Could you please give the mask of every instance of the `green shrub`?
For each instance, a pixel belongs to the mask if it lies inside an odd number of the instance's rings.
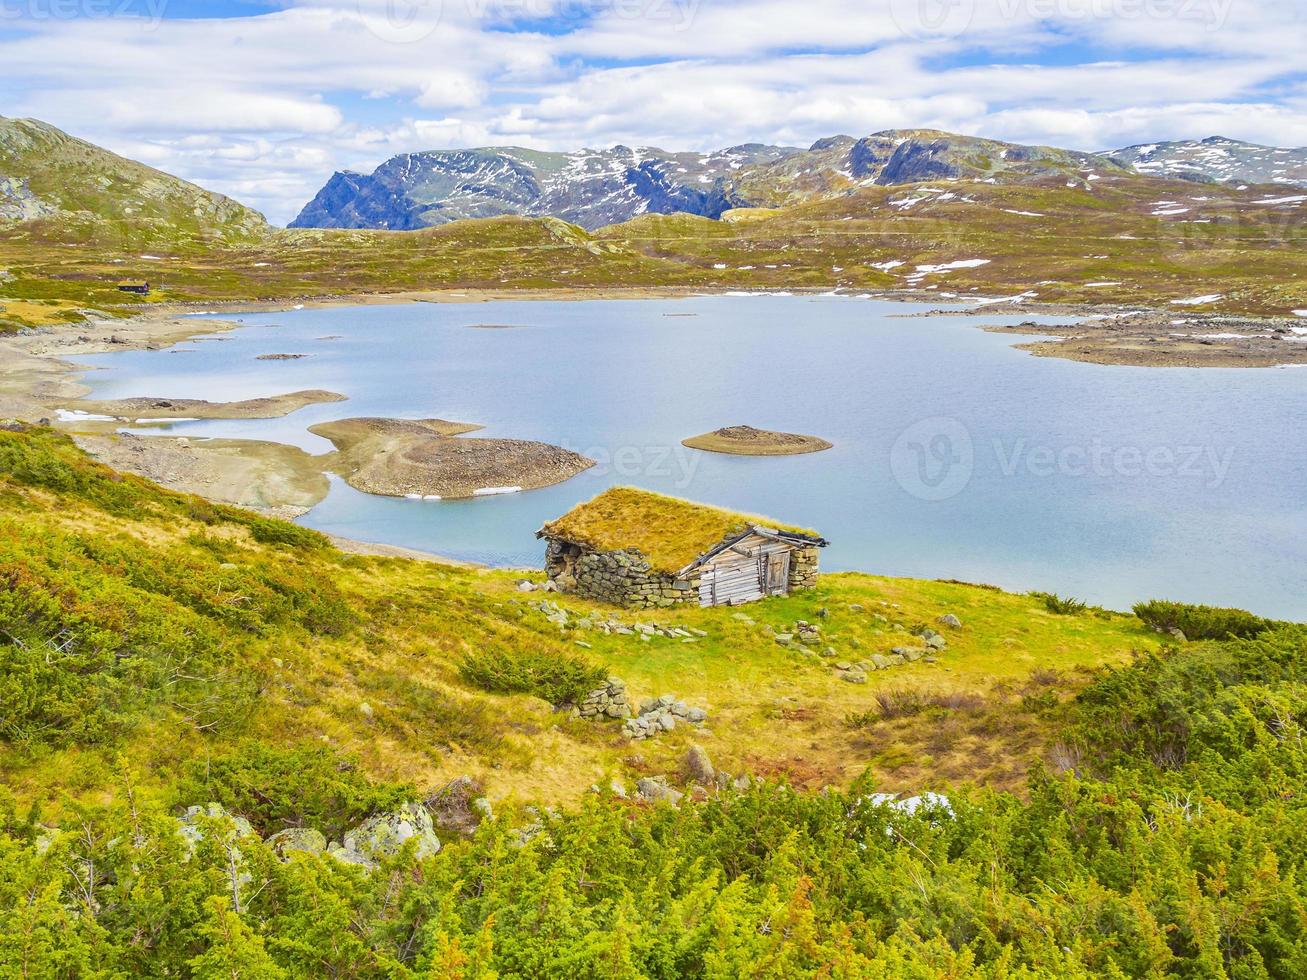
[[[173,800],[177,807],[215,802],[244,817],[264,836],[289,827],[313,827],[332,839],[339,840],[346,829],[375,812],[391,809],[417,795],[411,785],[376,782],[357,769],[355,760],[321,745],[275,746],[256,741],[214,757],[194,761],[176,785]]]
[[[608,671],[579,656],[551,651],[486,649],[465,655],[459,665],[460,676],[467,682],[486,691],[505,694],[525,693],[537,696],[556,706],[577,702],[587,693],[602,684]]]
[[[1149,626],[1164,633],[1177,628],[1190,640],[1223,639],[1230,637],[1249,638],[1273,627],[1274,622],[1240,609],[1205,606],[1159,600],[1137,603],[1133,608],[1136,616]]]
[[[1059,615],[1077,615],[1083,612],[1088,608],[1086,603],[1073,597],[1063,597],[1055,593],[1041,592],[1032,592],[1031,595],[1041,600],[1047,610],[1052,613]]]

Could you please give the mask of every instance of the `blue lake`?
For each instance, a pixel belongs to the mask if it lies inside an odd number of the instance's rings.
[[[178,422],[169,434],[271,439],[325,453],[331,446],[305,430],[318,421],[353,416],[434,417],[485,424],[483,435],[545,440],[584,453],[601,465],[563,484],[539,491],[464,501],[417,501],[365,495],[335,480],[329,497],[301,521],[324,531],[495,564],[539,566],[543,551],[533,535],[541,523],[614,483],[631,484],[815,527],[831,540],[822,565],[894,575],[953,578],[1069,594],[1119,609],[1151,596],[1242,606],[1269,615],[1307,620],[1307,370],[1120,369],[1031,356],[1012,347],[1017,338],[981,331],[975,317],[910,317],[917,307],[842,297],[718,296],[679,300],[417,304],[240,315],[243,328],[160,351],[133,351],[80,358],[96,397],[159,396],[233,400],[313,387],[339,391],[350,401],[310,407],[280,420]],[[743,423],[822,436],[836,444],[829,452],[795,457],[747,458],[688,451],[679,440],[717,427]],[[258,361],[258,354],[309,353],[299,361]],[[1009,325],[1028,318],[996,315],[982,322]]]

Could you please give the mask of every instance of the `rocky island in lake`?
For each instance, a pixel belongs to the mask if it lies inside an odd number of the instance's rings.
[[[685,439],[681,442],[686,447],[725,454],[767,456],[776,455],[795,455],[817,452],[832,448],[832,443],[816,436],[759,429],[748,425],[738,425],[718,429],[711,432]]]
[[[593,466],[594,460],[540,441],[481,438],[454,438],[482,426],[436,419],[414,420],[375,418],[353,418],[314,425],[309,430],[331,441],[338,449],[333,466],[354,489],[381,495],[435,498],[462,498],[540,488],[560,483]]]

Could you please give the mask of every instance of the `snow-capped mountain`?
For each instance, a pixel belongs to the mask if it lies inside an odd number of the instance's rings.
[[[946,179],[1017,182],[1057,177],[1086,185],[1097,177],[1139,175],[1200,181],[1307,185],[1307,150],[1279,149],[1224,139],[1142,145],[1108,153],[1092,153],[1010,143],[931,130],[891,130],[860,138],[834,135],[807,148],[749,144],[709,153],[680,152],[622,147],[551,154],[515,147],[431,151],[398,155],[368,174],[337,172],[292,223],[292,227],[331,227],[409,230],[461,219],[509,214],[557,217],[591,230],[648,213],[687,213],[716,218],[730,208],[785,206],[844,195],[866,185],[895,185]]]
[[[618,146],[605,150],[549,153],[514,147],[419,152],[394,156],[369,175],[347,172],[336,173],[290,226],[409,229],[442,224],[457,219],[509,214],[554,216],[592,230],[645,213],[685,212],[713,217],[741,203],[731,197],[735,174],[744,169],[775,162],[802,151],[797,148],[749,144],[709,153],[669,153],[659,149]]]
[[[1307,148],[1278,148],[1249,143],[1218,136],[1199,141],[1176,141],[1132,146],[1109,154],[1114,160],[1145,175],[1190,180],[1242,184],[1282,183],[1297,186],[1307,186]]]

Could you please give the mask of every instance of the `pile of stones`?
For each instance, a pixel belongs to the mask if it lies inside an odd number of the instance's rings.
[[[632,713],[630,704],[627,697],[625,682],[618,677],[608,677],[604,686],[589,692],[573,710],[572,716],[590,720],[615,719],[629,719]]]
[[[638,740],[654,737],[675,728],[678,722],[699,726],[707,721],[707,713],[703,708],[691,707],[671,694],[665,694],[658,698],[647,698],[641,701],[637,715],[625,721],[623,731],[628,737]]]

